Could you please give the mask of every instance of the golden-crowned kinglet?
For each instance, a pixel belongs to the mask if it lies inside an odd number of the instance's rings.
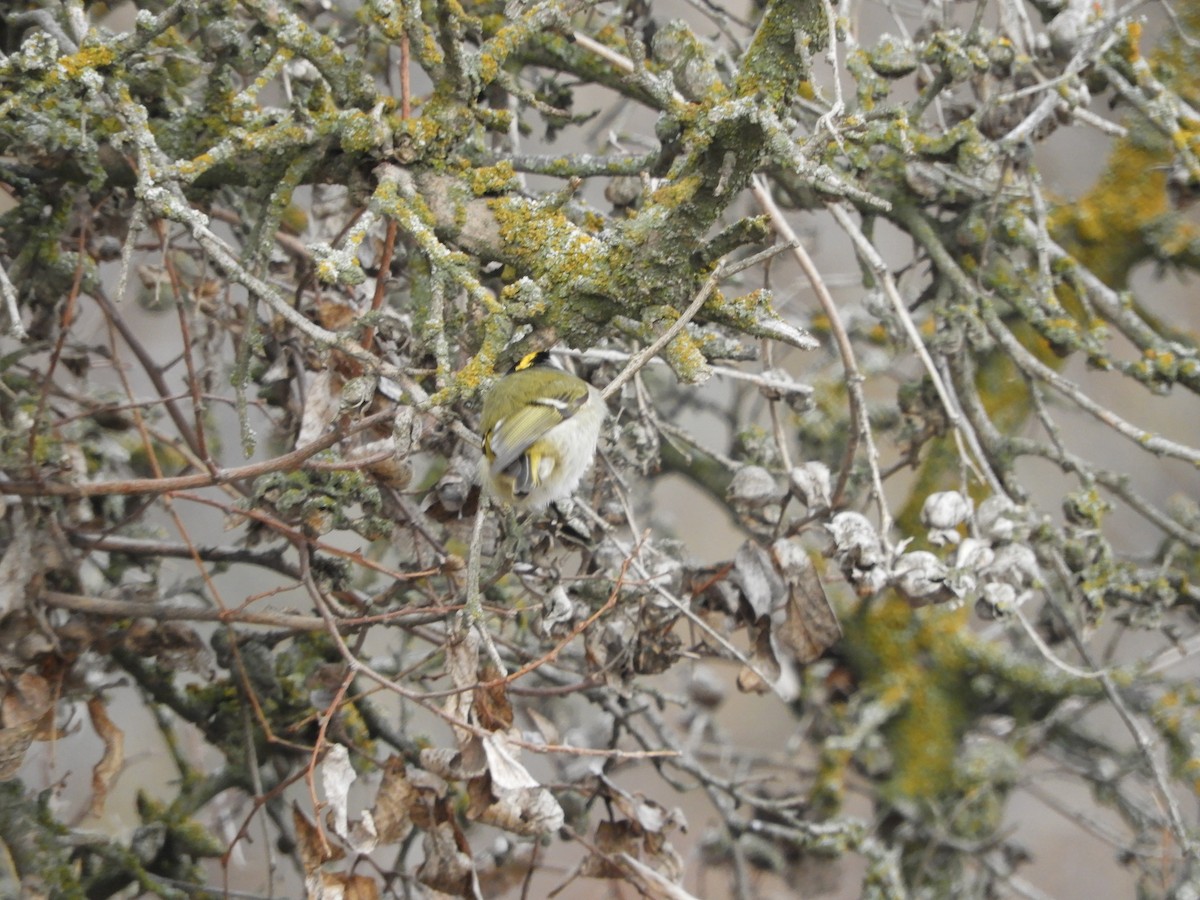
[[[552,366],[547,352],[529,353],[493,387],[484,400],[481,423],[484,456],[480,464],[482,480],[491,494],[503,503],[521,510],[539,510],[572,493],[593,461],[606,409],[599,391],[580,378]]]

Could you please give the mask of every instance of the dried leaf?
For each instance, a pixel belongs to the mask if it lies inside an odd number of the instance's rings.
[[[772,614],[773,637],[776,644],[785,648],[792,658],[801,665],[815,661],[841,637],[841,628],[810,558],[802,545],[794,540],[783,538],[772,544],[771,554],[788,588],[788,602],[783,609],[776,609]]]
[[[452,781],[460,781],[479,776],[487,771],[487,758],[479,739],[472,735],[461,751],[450,748],[423,748],[419,754],[419,761],[426,770],[442,778]]]
[[[684,869],[682,858],[674,849],[663,833],[656,831],[646,833],[643,843],[644,861],[654,872],[673,883],[677,883],[682,880]]]
[[[335,744],[330,747],[321,763],[321,780],[329,810],[328,814],[333,832],[344,839],[348,839],[348,794],[350,787],[358,777],[350,762],[348,749],[340,744]]]
[[[416,873],[417,879],[430,888],[457,896],[476,898],[481,896],[478,887],[470,855],[460,849],[453,825],[449,822],[442,822],[425,832],[422,843],[424,854],[424,860]]]
[[[684,831],[688,828],[682,811],[678,807],[668,810],[659,803],[640,794],[631,794],[619,788],[606,778],[603,782],[605,796],[614,809],[627,818],[635,822],[646,832],[663,832],[669,828],[677,827]]]
[[[344,893],[344,900],[378,900],[379,896],[378,887],[374,879],[367,876],[357,875],[345,875],[341,877],[345,880]]]
[[[340,412],[340,392],[335,382],[335,373],[330,369],[326,369],[311,376],[311,380],[305,389],[305,404],[296,443],[296,447],[302,447],[320,438]]]
[[[760,508],[770,503],[778,501],[784,492],[776,482],[770,472],[760,466],[746,465],[736,471],[726,491],[726,496],[733,504],[749,508]]]
[[[550,833],[562,827],[565,818],[563,810],[551,793],[541,786],[517,760],[513,749],[504,735],[497,733],[483,737],[482,743],[487,761],[487,774],[470,780],[468,784],[469,806],[467,812],[468,818],[525,836],[535,836]]]
[[[474,710],[477,723],[482,727],[490,731],[506,730],[512,726],[514,715],[505,682],[485,687],[477,687],[474,692]],[[489,682],[495,682],[495,673],[489,672],[487,676]]]
[[[8,687],[0,701],[0,722],[6,727],[13,727],[29,723],[39,725],[53,706],[53,693],[47,680],[34,672],[26,671],[20,674]]]
[[[49,683],[40,675],[27,671],[22,673],[8,686],[0,702],[0,781],[7,780],[16,774],[31,743],[36,739],[48,740],[55,736],[53,695]]]
[[[599,822],[593,839],[593,844],[598,852],[589,854],[580,865],[580,874],[586,877],[609,879],[621,878],[624,874],[612,857],[624,853],[635,857],[640,853],[641,847],[642,830],[635,823],[628,820],[617,820]]]
[[[768,553],[754,541],[746,540],[736,554],[734,565],[735,578],[742,590],[742,596],[749,605],[756,619],[769,617],[774,609],[784,600],[785,586]]]
[[[124,734],[109,718],[102,699],[98,696],[94,696],[89,699],[87,706],[93,727],[104,743],[104,753],[93,769],[92,776],[93,795],[90,811],[93,816],[101,816],[110,789],[122,769],[124,761]]]
[[[456,691],[447,698],[444,709],[448,717],[464,721],[470,721],[473,702],[473,687],[478,681],[479,639],[473,630],[448,636],[445,651],[447,672]],[[456,738],[461,747],[474,735],[464,729],[455,727]]]
[[[540,632],[546,636],[553,636],[557,634],[565,634],[576,615],[576,608],[564,586],[559,584],[550,591],[543,600],[542,607],[542,615],[539,625]]]
[[[549,791],[541,787],[517,789],[503,792],[497,791],[493,780],[488,776],[470,780],[467,785],[469,804],[466,814],[469,819],[505,830],[518,835],[533,837],[548,834],[558,830],[564,824],[565,816],[561,807]]]
[[[414,806],[420,802],[418,791],[408,779],[403,758],[393,754],[385,763],[383,779],[377,794],[372,814],[378,842],[383,845],[401,842],[413,830],[412,811]]]
[[[486,755],[488,770],[498,791],[509,791],[524,788],[535,788],[541,786],[518,761],[516,757],[516,752],[504,735],[493,732],[482,739],[483,750]]]
[[[329,330],[336,331],[344,329],[352,325],[362,313],[355,305],[331,294],[322,294],[314,306],[314,311],[321,326]]]
[[[378,900],[379,894],[375,880],[367,876],[338,873],[320,872],[305,880],[308,893],[308,900]]]
[[[594,839],[595,853],[585,859],[581,866],[581,874],[602,878],[625,878],[649,896],[671,897],[683,872],[683,861],[666,839],[665,832],[668,827],[687,827],[680,810],[667,810],[657,803],[640,796],[623,791],[606,779],[602,779],[603,793],[615,811],[620,812],[625,818],[598,824]],[[628,865],[631,860],[637,862],[635,866]],[[685,892],[677,896],[688,896]]]
[[[320,831],[301,811],[297,805],[293,804],[293,823],[295,830],[302,864],[306,878],[306,885],[310,885],[310,898],[312,880],[325,862],[339,860],[345,855],[339,847],[332,847],[324,839]],[[318,879],[317,886],[321,885]]]

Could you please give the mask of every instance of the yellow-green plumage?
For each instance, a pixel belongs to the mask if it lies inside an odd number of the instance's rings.
[[[541,353],[529,355],[490,391],[484,402],[481,423],[484,439],[484,457],[481,463],[482,480],[494,497],[506,504],[520,509],[537,510],[573,492],[592,462],[605,411],[599,392],[583,380],[545,364],[548,355]]]

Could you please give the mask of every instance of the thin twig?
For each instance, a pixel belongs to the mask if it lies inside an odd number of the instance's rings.
[[[808,279],[829,322],[843,367],[849,407],[849,416],[855,427],[848,429],[847,444],[836,485],[831,495],[831,508],[837,508],[842,502],[860,440],[865,441],[877,501],[880,507],[883,524],[890,524],[891,518],[886,506],[878,464],[878,452],[874,444],[863,387],[864,378],[858,366],[853,346],[843,324],[836,304],[815,265],[772,196],[764,178],[757,176],[751,182],[751,189],[761,208],[768,214],[775,229],[792,247],[792,255]],[[885,535],[888,529],[883,527],[880,532]]]
[[[221,485],[257,477],[273,472],[300,468],[308,458],[333,446],[349,436],[372,427],[392,417],[395,413],[389,410],[374,414],[354,423],[343,430],[333,431],[310,443],[291,452],[265,461],[232,468],[181,476],[81,483],[0,481],[0,495],[83,497],[117,495],[159,494]],[[365,461],[347,461],[340,468],[355,469],[369,463],[369,459]]]

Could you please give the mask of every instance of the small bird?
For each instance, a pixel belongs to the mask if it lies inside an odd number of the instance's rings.
[[[484,455],[480,465],[481,479],[494,498],[521,511],[536,511],[572,494],[593,461],[606,407],[599,391],[581,379],[551,365],[549,352],[541,351],[526,355],[493,387],[484,400],[481,422]]]

